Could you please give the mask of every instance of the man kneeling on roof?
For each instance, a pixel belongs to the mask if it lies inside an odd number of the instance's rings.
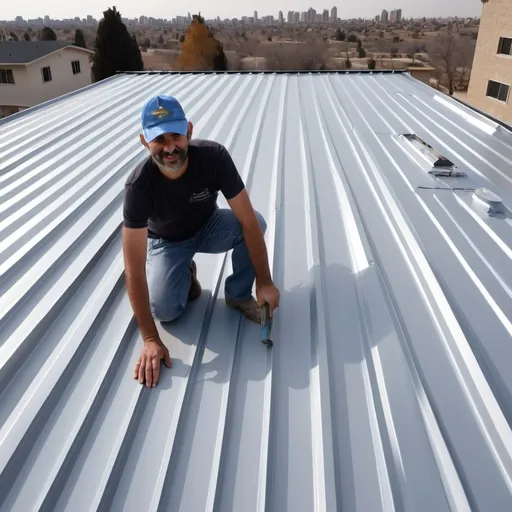
[[[233,273],[225,280],[225,300],[227,305],[243,314],[252,321],[259,322],[260,308],[267,302],[270,312],[279,306],[280,293],[272,281],[264,237],[266,222],[253,208],[244,184],[228,151],[221,144],[207,140],[192,140],[193,125],[186,118],[182,107],[175,97],[159,95],[151,99],[144,105],[141,116],[142,128],[141,141],[150,153],[147,159],[131,173],[125,184],[123,234],[123,249],[127,290],[144,343],[141,355],[136,365],[134,378],[148,387],[155,386],[158,380],[161,359],[169,368],[171,364],[170,353],[160,339],[154,320],[168,322],[177,319],[183,312],[188,302],[197,299],[201,293],[201,286],[196,275],[197,268],[193,258],[196,253],[219,254],[233,249],[232,258]],[[217,206],[218,191],[222,192],[231,208],[223,209]],[[257,301],[251,294],[255,280]]]

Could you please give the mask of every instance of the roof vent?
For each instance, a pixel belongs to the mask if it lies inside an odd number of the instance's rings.
[[[467,175],[462,171],[457,170],[455,164],[435,150],[435,149],[415,134],[403,134],[403,137],[411,144],[412,148],[424,158],[433,168],[428,172],[434,176],[453,177],[463,177]]]
[[[490,216],[495,216],[500,214],[505,215],[506,213],[506,209],[501,198],[489,190],[485,188],[479,188],[474,191],[473,195],[474,205],[477,209],[482,210]]]

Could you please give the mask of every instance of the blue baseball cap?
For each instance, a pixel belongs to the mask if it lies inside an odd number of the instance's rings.
[[[141,115],[141,120],[144,137],[148,143],[164,133],[177,133],[183,135],[187,135],[188,129],[188,123],[183,108],[175,97],[163,95],[158,95],[148,100],[143,107]]]

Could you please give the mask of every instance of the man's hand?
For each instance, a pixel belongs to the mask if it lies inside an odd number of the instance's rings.
[[[135,367],[134,375],[134,379],[139,379],[139,383],[143,384],[145,379],[147,387],[154,387],[158,384],[161,360],[163,359],[166,366],[169,368],[171,367],[171,358],[168,350],[159,338],[151,338],[146,340],[145,340],[141,355]]]
[[[269,304],[270,317],[274,316],[273,315],[273,311],[279,306],[280,295],[279,291],[273,283],[269,283],[271,284],[259,285],[256,286],[256,292],[258,304],[263,307],[265,303]]]

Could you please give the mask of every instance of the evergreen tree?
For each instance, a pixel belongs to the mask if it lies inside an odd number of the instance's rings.
[[[227,59],[222,46],[223,45],[219,44],[218,52],[216,54],[214,58],[214,62],[213,67],[214,70],[227,70],[228,68]]]
[[[143,65],[142,56],[136,40],[131,36],[122,20],[120,13],[113,7],[104,12],[104,17],[99,24],[95,44],[95,54],[93,57],[93,73],[96,82],[114,75],[119,71],[139,71],[143,70]]]
[[[23,37],[25,41],[31,41],[31,38],[29,32],[25,32]]]
[[[42,41],[46,41],[57,40],[57,37],[54,31],[49,27],[45,26],[41,31],[39,39]]]
[[[74,45],[79,47],[86,48],[86,46],[84,34],[82,30],[78,29],[77,29],[75,33],[75,36]]]
[[[11,37],[13,41],[19,41],[18,35],[14,32],[10,32],[10,37]]]

